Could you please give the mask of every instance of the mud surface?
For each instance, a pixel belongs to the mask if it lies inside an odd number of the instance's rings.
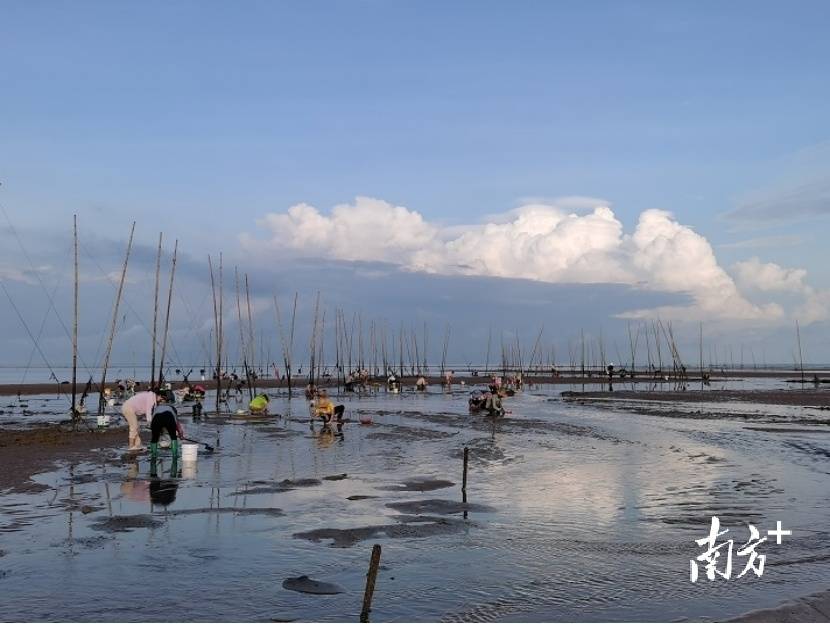
[[[593,401],[561,399],[562,386],[529,388],[504,402],[511,413],[496,419],[468,413],[467,390],[342,395],[348,421],[339,435],[309,423],[307,402],[274,397],[274,416],[255,419],[231,416],[245,402],[233,402],[195,422],[181,409],[188,436],[217,446],[214,454],[200,452],[196,464],[173,462],[168,450],[154,463],[146,453],[125,453],[126,429],[71,433],[55,428],[7,431],[0,438],[0,477],[7,486],[0,497],[0,592],[15,599],[4,604],[4,616],[13,620],[164,621],[171,611],[148,578],[161,574],[175,596],[198,595],[176,619],[199,621],[356,621],[372,544],[384,546],[372,617],[378,621],[631,621],[722,620],[825,589],[830,572],[830,485],[830,412],[814,404],[762,403],[784,392],[779,381],[761,378],[731,382],[722,398],[678,401],[667,386],[621,400],[618,393]],[[793,532],[780,545],[770,538],[758,548],[767,557],[764,576],[736,578],[746,561],[735,553],[731,580],[689,582],[690,561],[702,552],[695,541],[705,537],[715,514],[737,547],[747,541],[750,523],[763,533],[780,523]],[[61,409],[46,396],[14,402],[12,420],[56,417]],[[311,583],[337,583],[342,595],[311,594],[284,587],[282,581],[306,576]],[[461,488],[464,447],[470,449],[466,504]],[[124,608],[123,587],[140,610]],[[374,425],[360,426],[360,416],[371,416]]]
[[[693,389],[682,391],[662,391],[656,392],[646,391],[620,390],[612,392],[568,392],[565,398],[576,401],[611,400],[627,400],[673,402],[677,403],[704,402],[747,402],[755,404],[772,405],[814,406],[830,409],[830,388],[818,389],[808,388],[800,389],[751,390]]]
[[[0,440],[0,492],[29,492],[42,491],[44,486],[31,481],[32,475],[48,470],[58,462],[69,462],[89,457],[94,449],[111,448],[126,445],[127,439],[127,428],[113,427],[103,431],[89,430],[83,427],[73,432],[71,425],[62,425],[23,430],[1,430]]]

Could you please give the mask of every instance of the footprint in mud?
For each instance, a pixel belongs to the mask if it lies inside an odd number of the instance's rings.
[[[447,432],[430,429],[411,427],[396,425],[384,425],[384,430],[371,433],[366,436],[366,439],[375,440],[413,441],[426,440],[432,441],[445,439],[457,435],[457,432]]]
[[[86,549],[92,549],[101,548],[111,541],[115,539],[115,536],[110,535],[108,536],[103,535],[99,536],[67,539],[49,545],[52,547],[57,548],[63,548],[67,550],[70,550],[76,547],[80,547]]]
[[[426,516],[411,516],[407,515],[393,518],[398,524],[379,525],[349,528],[350,529],[322,528],[293,534],[293,538],[304,539],[314,542],[319,542],[323,540],[331,540],[330,546],[337,548],[348,548],[359,542],[383,536],[393,539],[420,538],[450,534],[462,531],[467,527],[476,525],[465,520]]]
[[[165,515],[174,516],[178,516],[208,514],[230,514],[242,516],[251,515],[262,515],[274,517],[281,517],[285,515],[281,509],[277,508],[218,507],[198,508],[167,511]]]
[[[313,580],[306,575],[298,577],[293,577],[285,579],[282,584],[283,588],[292,591],[309,594],[318,595],[331,595],[344,593],[345,589],[341,586],[334,583]]]
[[[420,477],[409,479],[397,484],[388,486],[384,486],[376,488],[384,491],[407,492],[424,492],[447,488],[456,485],[451,481],[426,477]]]
[[[112,533],[127,532],[140,528],[157,528],[164,524],[162,521],[155,519],[149,514],[139,514],[141,515],[121,516],[115,516],[99,520],[89,525],[93,530]]]
[[[323,480],[328,481],[338,481],[343,480],[348,478],[348,477],[347,473],[341,473],[343,474],[332,475],[323,477]]]
[[[429,513],[443,515],[459,514],[465,512],[492,512],[494,509],[485,505],[470,503],[465,503],[451,500],[441,499],[429,499],[425,500],[409,501],[388,503],[386,506],[400,512],[412,514],[418,514]]]
[[[291,491],[300,488],[318,486],[322,484],[322,481],[318,479],[308,478],[295,480],[286,479],[279,482],[267,481],[252,481],[251,484],[255,487],[242,488],[226,495],[230,496],[282,493]]]
[[[509,457],[491,438],[476,438],[468,441],[466,445],[469,450],[469,461],[477,465],[486,465],[491,463],[502,464],[508,464],[516,461],[522,457]],[[464,453],[463,448],[456,448],[451,453],[451,457],[458,459],[462,459]]]

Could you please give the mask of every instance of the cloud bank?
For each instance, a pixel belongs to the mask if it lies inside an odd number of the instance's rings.
[[[737,281],[719,264],[710,243],[691,228],[678,222],[670,212],[653,209],[642,212],[633,231],[627,234],[607,202],[586,198],[580,203],[574,199],[535,201],[503,214],[488,217],[485,223],[447,227],[425,219],[420,213],[376,198],[358,197],[352,203],[336,205],[328,215],[307,204],[294,205],[284,212],[270,213],[259,221],[259,235],[243,234],[239,237],[245,252],[282,257],[313,257],[339,261],[384,262],[406,270],[438,274],[517,278],[560,284],[621,284],[653,291],[688,294],[692,302],[687,306],[629,311],[622,316],[633,318],[663,315],[678,319],[726,319],[766,323],[780,320],[786,316],[778,302],[753,302],[740,290],[739,284],[763,293],[785,291],[811,295],[803,280],[807,273],[798,269],[786,269],[754,259],[734,266]],[[822,315],[817,308],[810,313],[814,320]]]

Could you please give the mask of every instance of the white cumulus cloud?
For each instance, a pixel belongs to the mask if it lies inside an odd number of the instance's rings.
[[[792,269],[784,268],[774,263],[763,263],[756,256],[746,261],[736,263],[733,267],[733,271],[740,286],[747,289],[755,289],[766,292],[785,292],[802,293],[810,289],[804,282],[808,271],[802,269]]]
[[[407,270],[437,273],[521,278],[553,283],[606,283],[625,284],[663,292],[688,294],[693,302],[687,307],[632,311],[628,316],[644,316],[661,313],[684,318],[722,318],[767,321],[783,317],[783,310],[776,304],[756,305],[743,296],[735,281],[718,263],[710,242],[692,229],[679,223],[669,211],[647,210],[641,214],[635,230],[628,235],[610,207],[601,200],[592,200],[593,206],[588,209],[585,199],[537,200],[481,223],[448,227],[425,220],[418,212],[377,199],[358,196],[353,203],[336,205],[327,215],[307,204],[298,204],[283,212],[270,213],[259,221],[260,235],[242,234],[240,240],[245,250],[262,253],[309,256],[344,261],[368,261],[390,263]],[[797,272],[785,275],[785,281],[802,279]],[[752,273],[749,269],[739,269],[737,274]]]

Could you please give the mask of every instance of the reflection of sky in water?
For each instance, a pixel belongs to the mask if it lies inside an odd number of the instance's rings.
[[[167,507],[152,503],[150,470],[146,455],[135,464],[121,462],[120,453],[102,453],[99,461],[65,467],[37,478],[51,488],[41,493],[5,495],[0,502],[0,524],[3,530],[0,587],[16,600],[5,607],[8,619],[286,619],[340,620],[357,618],[371,545],[380,542],[384,548],[373,617],[378,620],[458,620],[665,619],[727,616],[824,587],[830,556],[826,515],[829,436],[820,425],[805,431],[759,431],[743,420],[704,420],[598,409],[555,400],[563,387],[533,389],[506,401],[512,414],[494,426],[484,418],[466,414],[466,393],[343,398],[350,420],[371,414],[375,425],[346,424],[343,438],[321,438],[319,424],[311,432],[304,400],[275,399],[271,409],[286,417],[194,423],[183,417],[189,436],[220,446],[212,456],[201,449],[197,466],[171,480],[169,457],[158,469],[166,492],[173,486],[176,499]],[[714,512],[741,542],[749,520],[765,530],[779,520],[796,532],[792,542],[766,548],[768,569],[762,579],[746,578],[719,583],[688,583],[688,560],[700,553],[692,541],[705,535]],[[470,512],[468,523],[432,536],[390,538],[382,533],[344,549],[293,537],[310,529],[400,526],[402,514],[386,506],[389,502],[437,499],[460,500],[461,447],[471,447],[469,501],[493,507],[493,512]],[[281,589],[282,579],[303,574],[344,585],[346,595],[325,597],[303,595]],[[446,478],[457,485],[429,492],[394,491],[394,486],[412,477]],[[137,526],[128,532],[110,532],[115,517]],[[313,484],[289,490],[282,480],[317,479]],[[344,481],[323,479],[346,472]],[[377,496],[349,502],[348,496]]]

